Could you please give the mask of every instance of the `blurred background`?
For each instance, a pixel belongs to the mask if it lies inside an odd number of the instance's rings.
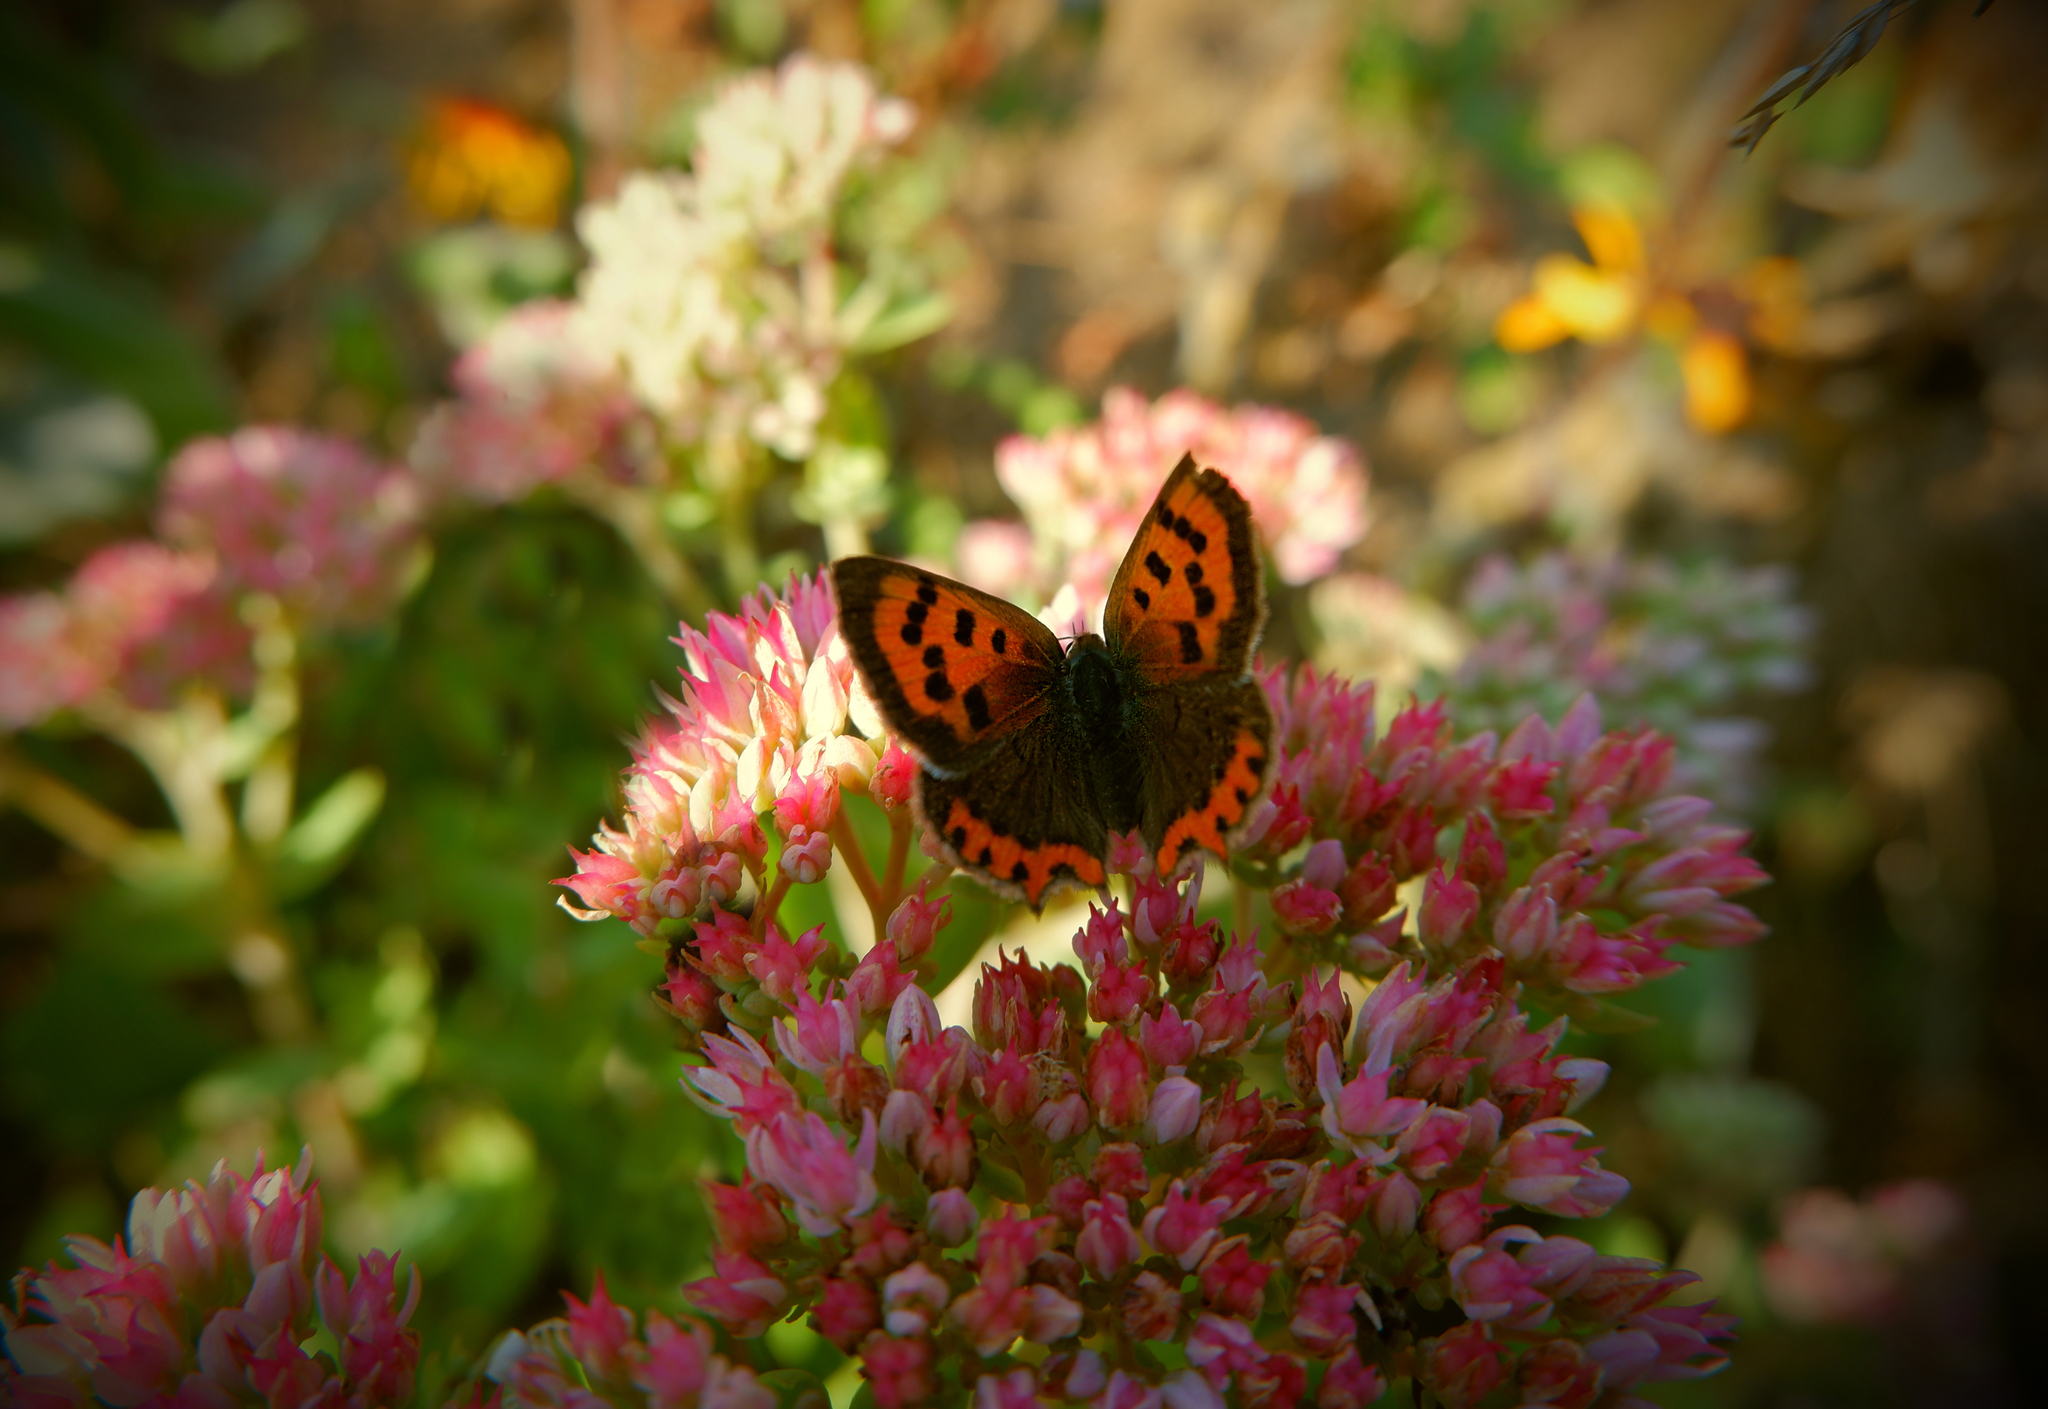
[[[2048,16],[2021,0],[1868,6],[1800,0],[408,0],[20,0],[0,26],[0,591],[53,594],[104,546],[151,533],[164,466],[191,438],[264,422],[334,434],[419,481],[421,539],[384,608],[280,638],[244,605],[259,670],[203,712],[14,708],[0,746],[0,1251],[16,1266],[54,1257],[66,1231],[112,1236],[135,1188],[312,1147],[337,1251],[398,1247],[426,1276],[427,1392],[602,1268],[620,1300],[666,1306],[707,1264],[696,1177],[733,1167],[723,1128],[682,1099],[653,960],[615,923],[575,925],[546,884],[616,805],[626,740],[674,675],[673,622],[847,550],[911,553],[1031,599],[1029,442],[1062,447],[1077,427],[1280,407],[1279,435],[1329,437],[1353,526],[1280,559],[1267,659],[1301,658],[1454,703],[1461,728],[1505,727],[1593,692],[1607,722],[1674,733],[1695,783],[1756,834],[1770,936],[1644,992],[1639,1029],[1584,1037],[1616,1070],[1589,1118],[1636,1193],[1588,1233],[1605,1251],[1676,1259],[1745,1317],[1733,1366],[1672,1405],[1990,1404],[2017,1398],[2017,1348],[2048,1313],[2044,1024],[2048,755]],[[802,53],[866,66],[871,148],[801,209],[757,210],[703,277],[738,331],[702,406],[565,373],[541,318],[648,288],[695,256],[634,234],[650,171],[692,171],[706,189],[735,122],[699,123],[733,75]],[[209,851],[171,782],[201,754],[241,811]],[[484,426],[527,369],[523,423]],[[557,464],[534,466],[537,425],[563,437]]]

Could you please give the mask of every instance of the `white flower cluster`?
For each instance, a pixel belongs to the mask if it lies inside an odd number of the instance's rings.
[[[863,287],[842,301],[831,237],[832,217],[850,172],[908,134],[914,115],[908,104],[878,95],[865,72],[799,55],[777,70],[739,77],[700,117],[691,174],[640,173],[627,177],[614,199],[585,207],[577,225],[592,258],[580,289],[576,336],[621,368],[637,396],[685,439],[746,437],[791,459],[809,456],[842,353],[865,332],[887,298]]]

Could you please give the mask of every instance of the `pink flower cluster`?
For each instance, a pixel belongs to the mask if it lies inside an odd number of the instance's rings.
[[[1303,583],[1328,573],[1367,530],[1366,471],[1354,447],[1318,433],[1310,422],[1287,411],[1255,405],[1226,409],[1187,390],[1175,390],[1152,404],[1130,389],[1108,390],[1099,423],[1038,438],[1012,435],[997,448],[996,470],[1003,487],[1023,512],[1026,524],[969,524],[958,547],[962,573],[972,582],[1008,596],[1035,590],[1042,597],[1071,581],[1085,608],[1097,607],[1126,548],[1165,476],[1185,453],[1226,473],[1246,498],[1282,580]]]
[[[1010,958],[981,969],[970,1030],[948,1026],[910,973],[948,916],[920,894],[905,901],[877,947],[850,973],[718,920],[698,926],[695,953],[706,967],[760,974],[761,1004],[726,1004],[727,1032],[705,1036],[686,1085],[744,1140],[746,1176],[706,1188],[717,1236],[712,1276],[684,1289],[700,1309],[743,1339],[796,1312],[854,1358],[881,1409],[972,1400],[981,1409],[1059,1401],[1110,1409],[1371,1404],[1393,1378],[1416,1379],[1446,1405],[1474,1405],[1509,1385],[1528,1403],[1626,1403],[1631,1386],[1717,1369],[1733,1321],[1707,1307],[1668,1304],[1692,1277],[1496,1219],[1512,1206],[1570,1218],[1604,1213],[1627,1191],[1568,1113],[1600,1086],[1605,1066],[1556,1054],[1562,1021],[1532,1033],[1503,955],[1399,964],[1373,991],[1357,1023],[1335,973],[1276,983],[1267,970],[1300,954],[1286,945],[1271,955],[1199,916],[1200,880],[1160,881],[1129,842],[1117,854],[1134,873],[1134,902],[1093,908],[1074,941],[1078,970]],[[1286,1089],[1248,1086],[1246,1062],[1262,1044],[1278,1048]]]
[[[914,765],[897,744],[845,731],[864,711],[819,578],[681,637],[690,665],[671,730],[644,739],[629,780],[627,828],[606,832],[566,886],[669,947],[665,1004],[684,1022],[690,1095],[731,1123],[746,1152],[741,1180],[705,1188],[716,1236],[710,1275],[684,1289],[700,1310],[742,1341],[797,1315],[856,1361],[879,1409],[973,1400],[978,1409],[1058,1402],[1108,1409],[1255,1409],[1312,1400],[1322,1409],[1372,1403],[1392,1381],[1413,1380],[1443,1404],[1631,1405],[1635,1386],[1707,1373],[1724,1363],[1731,1318],[1671,1299],[1692,1277],[1514,1222],[1513,1211],[1575,1219],[1606,1213],[1628,1190],[1575,1115],[1606,1079],[1606,1066],[1559,1050],[1568,1019],[1532,1023],[1529,1003],[1569,1014],[1677,968],[1673,946],[1742,944],[1762,929],[1732,898],[1764,878],[1704,802],[1669,793],[1670,745],[1654,733],[1603,733],[1590,700],[1510,733],[1458,740],[1441,706],[1411,706],[1377,731],[1371,690],[1305,671],[1263,678],[1276,716],[1275,789],[1255,810],[1231,874],[1241,893],[1265,892],[1276,926],[1267,944],[1202,917],[1200,873],[1162,879],[1136,836],[1115,840],[1109,861],[1130,889],[1089,909],[1068,968],[1005,956],[981,969],[967,1026],[946,1026],[929,987],[950,902],[926,886],[877,885],[835,809],[845,788],[866,789],[901,824]],[[818,928],[792,936],[773,921],[782,889],[846,864],[885,921],[857,961]],[[614,1354],[618,1366],[651,1364],[649,1349]]]
[[[563,300],[540,300],[519,305],[457,359],[452,374],[457,399],[436,408],[422,425],[410,454],[415,469],[440,493],[492,503],[514,502],[541,484],[560,482],[582,473],[625,482],[635,478],[640,465],[653,459],[652,429],[618,372],[574,334],[575,305]]]
[[[72,1266],[19,1274],[14,1308],[1,1310],[7,1359],[0,1361],[0,1400],[29,1409],[64,1409],[96,1403],[202,1409],[253,1402],[294,1409],[349,1409],[402,1402],[412,1397],[419,1337],[405,1327],[419,1294],[416,1274],[401,1302],[393,1259],[377,1251],[365,1255],[352,1279],[321,1255],[322,1208],[305,1159],[295,1171],[264,1171],[261,1159],[246,1180],[218,1165],[206,1184],[171,1191],[143,1190],[131,1206],[126,1246],[76,1236],[69,1243]],[[317,1322],[325,1327],[335,1350],[307,1353]]]
[[[285,428],[254,427],[190,443],[170,462],[157,512],[161,542],[129,541],[102,548],[82,565],[64,589],[0,598],[0,728],[28,728],[109,688],[133,705],[162,709],[188,684],[200,683],[232,695],[251,685],[250,633],[238,610],[246,593],[276,596],[296,625],[317,629],[371,620],[394,605],[414,558],[419,507],[410,473],[377,463],[347,441]]]
[[[1771,1307],[1790,1322],[1881,1325],[1904,1309],[1910,1282],[1944,1254],[1954,1252],[1967,1221],[1965,1206],[1956,1191],[1939,1181],[1920,1179],[1882,1185],[1860,1202],[1834,1189],[1809,1189],[1790,1199],[1780,1214],[1780,1237],[1763,1251],[1761,1264],[1764,1286]]]
[[[1456,742],[1443,702],[1406,707],[1377,736],[1372,688],[1303,669],[1292,678],[1273,671],[1263,678],[1277,723],[1278,758],[1271,792],[1247,822],[1246,858],[1271,865],[1272,906],[1283,933],[1317,957],[1366,973],[1383,973],[1402,959],[1441,974],[1488,959],[1558,1012],[1587,1013],[1599,995],[1623,992],[1677,969],[1672,946],[1722,947],[1752,942],[1764,932],[1754,915],[1731,899],[1768,879],[1743,851],[1748,835],[1714,821],[1710,802],[1668,792],[1673,756],[1670,739],[1648,731],[1603,733],[1592,697],[1583,695],[1554,727],[1531,715],[1502,740],[1489,732]],[[1420,876],[1423,882],[1413,910],[1396,907],[1397,889]],[[1307,843],[1301,860],[1278,867]]]
[[[477,1409],[594,1409],[601,1404],[626,1409],[775,1409],[778,1396],[749,1370],[714,1352],[711,1333],[694,1322],[676,1323],[657,1311],[648,1313],[642,1332],[632,1312],[611,1302],[600,1273],[588,1304],[568,1294],[568,1316],[507,1336],[493,1356],[487,1375],[499,1382],[486,1397],[480,1384],[470,1402]]]
[[[646,935],[740,896],[743,888],[817,881],[829,867],[842,790],[867,791],[899,807],[906,798],[914,767],[900,749],[887,746],[838,632],[829,585],[824,573],[793,579],[784,598],[765,590],[743,602],[738,616],[711,612],[702,631],[683,625],[677,638],[686,659],[681,697],[669,701],[671,720],[645,731],[626,776],[624,826],[602,828],[589,852],[571,851],[579,871],[560,881],[584,902],[579,918],[618,917]],[[767,869],[771,830],[780,847],[772,883]]]
[[[1740,699],[1797,690],[1811,677],[1804,650],[1812,629],[1811,613],[1796,603],[1793,579],[1781,568],[1736,569],[1715,560],[1681,567],[1660,558],[1622,559],[1547,553],[1522,566],[1498,555],[1482,563],[1467,586],[1462,610],[1478,641],[1442,684],[1466,728],[1509,727],[1530,713],[1556,715],[1583,691],[1592,693],[1608,707],[1674,735],[1683,768],[1730,802],[1746,791],[1768,733],[1761,722],[1732,712]]]
[[[31,727],[62,709],[76,707],[106,688],[145,708],[167,705],[184,682],[204,679],[233,692],[247,687],[249,633],[237,617],[232,596],[224,589],[215,559],[205,552],[179,552],[148,541],[130,541],[103,548],[85,562],[61,592],[46,591],[0,598],[0,729]]]
[[[166,542],[215,555],[224,588],[231,593],[263,592],[277,597],[297,624],[316,628],[373,621],[395,603],[412,560],[420,511],[416,482],[408,470],[378,463],[350,441],[284,427],[256,426],[191,442],[174,457],[167,471],[158,512],[158,530]]]

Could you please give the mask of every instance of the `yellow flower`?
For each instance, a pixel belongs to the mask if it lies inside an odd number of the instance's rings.
[[[1748,416],[1753,398],[1753,389],[1745,350],[1739,338],[1718,329],[1704,328],[1690,336],[1680,351],[1680,367],[1684,385],[1684,406],[1686,417],[1695,428],[1715,435],[1732,430]]]
[[[509,224],[543,228],[555,226],[573,171],[567,146],[553,133],[533,126],[503,109],[469,98],[445,97],[432,100],[426,124],[410,151],[407,175],[412,196],[429,214],[442,221],[466,221],[485,211]]]
[[[1532,352],[1571,336],[1595,345],[1623,338],[1637,326],[1648,295],[1644,250],[1640,232],[1632,217],[1615,207],[1587,206],[1574,210],[1573,221],[1594,261],[1590,264],[1567,254],[1549,254],[1538,261],[1533,272],[1531,293],[1513,302],[1498,318],[1494,332],[1501,346],[1511,352]]]

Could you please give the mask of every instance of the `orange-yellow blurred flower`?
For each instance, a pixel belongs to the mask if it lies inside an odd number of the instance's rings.
[[[1587,206],[1574,211],[1573,221],[1594,262],[1590,264],[1561,252],[1542,257],[1534,268],[1531,292],[1508,306],[1496,323],[1496,338],[1508,352],[1538,351],[1570,336],[1592,344],[1616,341],[1636,327],[1649,293],[1642,237],[1632,217],[1617,208]]]
[[[1616,207],[1589,206],[1576,209],[1572,218],[1593,262],[1558,252],[1541,257],[1533,267],[1530,292],[1504,308],[1495,325],[1497,343],[1510,352],[1534,352],[1571,337],[1590,344],[1611,343],[1640,332],[1676,347],[1684,389],[1683,404],[1687,422],[1703,432],[1722,435],[1740,425],[1752,410],[1754,392],[1747,350],[1721,305],[1729,302],[1726,289],[1702,301],[1702,289],[1664,287],[1650,277],[1641,230],[1630,215]],[[1747,335],[1764,346],[1787,350],[1797,347],[1807,308],[1804,271],[1795,259],[1777,257],[1754,261],[1732,280]]]
[[[1698,429],[1715,434],[1725,433],[1743,422],[1751,408],[1753,393],[1746,352],[1739,339],[1720,329],[1703,328],[1687,339],[1678,355],[1684,387],[1684,408],[1688,421]]]
[[[443,221],[465,221],[487,212],[508,224],[544,228],[556,225],[573,173],[568,149],[559,137],[491,104],[464,97],[439,97],[431,102],[426,120],[408,155],[408,184],[415,201],[432,216]]]

